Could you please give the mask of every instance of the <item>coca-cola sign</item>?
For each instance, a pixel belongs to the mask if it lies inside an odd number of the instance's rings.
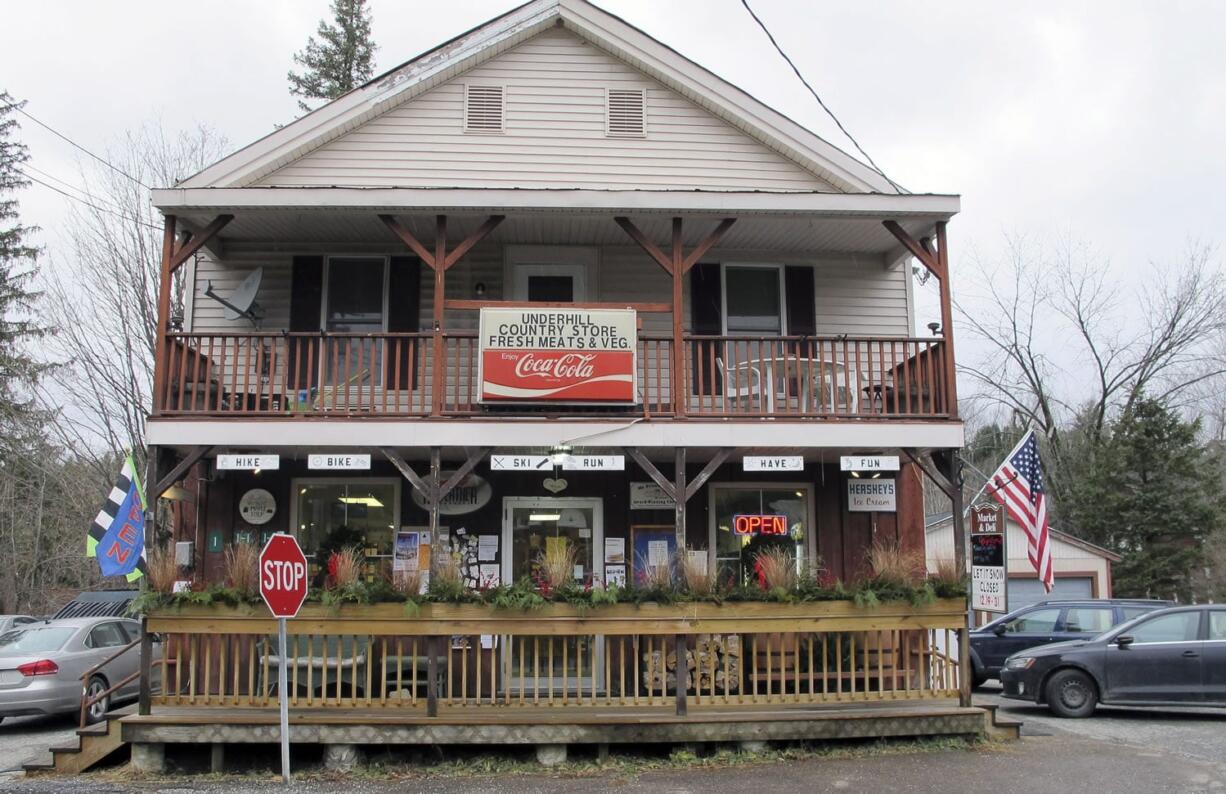
[[[486,402],[578,402],[631,403],[636,401],[636,317],[633,309],[526,309],[485,308],[481,310],[479,335],[481,399]]]

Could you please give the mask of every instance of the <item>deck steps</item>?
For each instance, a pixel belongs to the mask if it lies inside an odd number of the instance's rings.
[[[104,721],[76,731],[77,744],[51,748],[52,762],[48,764],[25,764],[24,769],[28,777],[43,773],[58,774],[75,774],[86,771],[126,746],[121,737],[121,718],[135,712],[135,708],[130,706],[109,713]]]

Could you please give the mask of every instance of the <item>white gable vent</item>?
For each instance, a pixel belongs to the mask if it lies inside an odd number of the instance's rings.
[[[466,85],[464,112],[464,132],[498,133],[504,131],[505,109],[505,91],[503,86],[488,86]]]
[[[645,103],[646,97],[644,89],[608,89],[606,105],[606,131],[608,136],[625,137],[641,137],[646,135]]]

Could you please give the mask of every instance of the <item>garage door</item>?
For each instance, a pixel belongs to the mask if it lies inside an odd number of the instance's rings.
[[[1045,592],[1040,581],[1036,578],[1009,578],[1008,583],[1008,607],[1011,611],[1045,599],[1068,598],[1093,598],[1092,577],[1055,577],[1053,590],[1050,594]]]

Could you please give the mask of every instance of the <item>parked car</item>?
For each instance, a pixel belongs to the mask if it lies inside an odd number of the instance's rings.
[[[1053,644],[1010,655],[1001,674],[1005,697],[1047,704],[1051,711],[1062,717],[1086,717],[1093,713],[1097,705],[1174,706],[1226,706],[1226,605],[1174,607],[1149,613],[1091,639]]]
[[[53,620],[17,626],[0,635],[0,719],[9,716],[76,712],[81,708],[83,685],[91,696],[98,696],[137,670],[139,663],[139,649],[128,651],[96,672],[85,683],[80,678],[88,671],[139,637],[139,622],[112,617],[94,617]],[[100,721],[114,703],[136,697],[140,688],[136,679],[92,706],[87,715],[88,722]],[[161,647],[155,644],[155,656]]]
[[[0,615],[0,634],[6,632],[13,627],[38,622],[38,618],[25,615]]]
[[[1082,639],[1097,635],[1117,625],[1151,611],[1173,605],[1171,601],[1136,599],[1079,599],[1075,600],[1048,600],[1021,608],[970,632],[970,651],[974,685],[978,686],[988,679],[997,678],[1007,657],[1022,650],[1051,643]]]

